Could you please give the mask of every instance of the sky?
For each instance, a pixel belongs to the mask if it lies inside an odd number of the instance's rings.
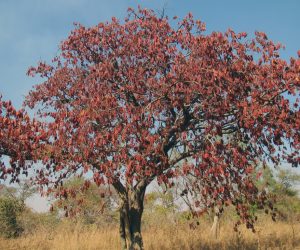
[[[4,99],[10,99],[17,108],[21,107],[24,97],[35,84],[39,83],[39,79],[27,77],[26,72],[29,67],[36,65],[39,60],[49,61],[58,54],[60,42],[65,39],[73,28],[73,23],[78,22],[86,26],[92,26],[104,21],[108,21],[114,16],[122,20],[125,16],[128,7],[137,8],[138,5],[161,12],[163,8],[169,17],[177,16],[182,18],[191,12],[195,18],[205,22],[208,34],[212,31],[224,31],[230,28],[237,32],[245,31],[251,36],[256,30],[265,32],[273,41],[283,43],[287,48],[280,55],[287,60],[292,56],[296,58],[297,52],[300,48],[300,0],[251,0],[246,1],[236,0],[197,0],[143,0],[139,1],[133,0],[15,0],[0,0],[0,93]],[[37,210],[43,210],[46,203],[34,196],[29,203]]]

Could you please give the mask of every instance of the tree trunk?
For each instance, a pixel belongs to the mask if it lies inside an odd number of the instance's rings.
[[[144,249],[143,244],[141,232],[141,221],[143,210],[144,192],[137,192],[131,191],[125,198],[125,200],[123,196],[122,204],[120,208],[120,233],[122,244],[122,249],[131,250],[140,250]]]
[[[214,220],[213,224],[211,228],[211,233],[213,238],[217,239],[219,235],[220,226],[219,223],[219,218],[220,214],[219,212],[219,208],[216,206],[214,209]]]

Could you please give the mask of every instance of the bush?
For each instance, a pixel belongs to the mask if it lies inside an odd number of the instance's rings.
[[[22,204],[17,200],[13,198],[7,197],[0,197],[0,235],[6,238],[16,237],[20,235],[21,234],[23,230],[18,221],[18,214],[23,211],[24,205]]]

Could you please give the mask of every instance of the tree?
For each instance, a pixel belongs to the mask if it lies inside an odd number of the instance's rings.
[[[25,200],[31,196],[34,192],[34,189],[29,187],[27,183],[23,183],[17,188],[11,187],[7,187],[4,185],[0,185],[0,235],[8,238],[13,237],[17,237],[22,233],[24,229],[21,221],[19,217],[26,209]]]
[[[295,172],[293,172],[288,169],[280,168],[275,172],[270,169],[270,167],[265,167],[265,169],[261,170],[262,176],[257,182],[258,188],[262,189],[266,187],[267,191],[269,195],[276,199],[276,207],[281,217],[287,219],[287,217],[291,217],[291,219],[294,219],[295,215],[299,214],[300,210],[300,201],[298,196],[299,192],[295,187],[300,184],[300,175]]]
[[[175,225],[180,217],[181,212],[180,209],[180,205],[176,201],[175,193],[173,188],[164,189],[164,188],[159,187],[146,194],[145,198],[144,207],[143,223],[147,223],[147,226],[155,225],[155,226],[163,224],[167,224],[171,223]]]
[[[144,196],[147,187],[154,179],[169,186],[173,185],[177,177],[191,173],[201,181],[203,196],[207,206],[214,206],[215,201],[234,204],[241,218],[251,229],[254,222],[247,209],[253,203],[266,204],[264,192],[259,192],[251,178],[251,173],[258,163],[266,160],[278,165],[283,160],[296,167],[299,163],[300,136],[299,87],[300,59],[291,58],[289,63],[279,57],[280,44],[275,44],[262,32],[256,32],[254,38],[246,40],[247,34],[243,32],[238,34],[233,31],[205,33],[205,24],[193,18],[191,14],[179,22],[176,28],[172,27],[167,17],[158,17],[153,11],[140,8],[136,11],[130,9],[124,23],[113,17],[111,22],[102,23],[90,28],[77,24],[75,29],[61,45],[59,55],[49,64],[43,62],[28,71],[29,76],[37,74],[46,79],[30,92],[25,101],[25,105],[36,110],[37,120],[30,120],[24,111],[15,111],[9,102],[2,102],[0,153],[11,156],[11,168],[2,164],[1,177],[11,175],[15,181],[21,172],[27,173],[30,166],[36,170],[35,180],[44,187],[63,185],[62,181],[73,175],[92,171],[95,183],[99,185],[106,183],[113,185],[120,198],[120,232],[124,249],[142,249],[141,223]],[[45,168],[31,163],[41,160]],[[61,191],[62,197],[68,193]]]
[[[193,217],[201,215],[205,213],[209,213],[213,215],[213,222],[212,226],[210,230],[212,238],[217,239],[219,235],[220,227],[220,217],[223,211],[224,200],[222,196],[213,200],[215,206],[211,206],[211,203],[206,201],[207,196],[203,194],[203,190],[201,184],[201,180],[194,176],[187,173],[177,184],[178,191],[180,192],[180,196],[186,206],[187,206]],[[192,185],[193,189],[188,188]],[[205,200],[203,203],[203,199]]]
[[[298,190],[296,190],[295,191],[294,186],[300,183],[300,175],[296,173],[292,172],[288,170],[280,169],[277,175],[278,181],[277,185],[274,186],[274,188],[273,192],[279,194],[280,196],[280,194],[292,197],[296,197],[298,193]]]
[[[1,236],[7,237],[7,238],[19,236],[22,231],[22,227],[19,224],[18,220],[17,219],[18,214],[23,211],[23,207],[19,201],[14,199],[11,197],[0,197],[0,231]]]
[[[110,223],[114,222],[114,217],[116,208],[117,200],[116,193],[109,189],[109,187],[99,187],[94,183],[89,183],[89,188],[85,187],[84,182],[88,182],[83,177],[79,178],[75,177],[77,178],[72,178],[64,183],[63,192],[70,194],[66,199],[58,199],[54,196],[54,201],[51,210],[55,208],[58,213],[64,211],[64,216],[69,216],[76,219],[81,219],[84,223],[89,224],[94,224],[92,223],[108,225]],[[63,187],[59,187],[56,193],[60,193]]]

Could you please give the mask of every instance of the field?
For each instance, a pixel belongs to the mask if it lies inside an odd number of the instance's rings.
[[[169,225],[161,225],[146,227],[143,231],[144,245],[146,250],[154,250],[175,249],[181,250],[188,249],[231,249],[244,250],[261,249],[300,249],[300,225],[299,221],[294,223],[282,222],[274,222],[268,218],[264,218],[257,223],[255,234],[241,226],[239,233],[234,232],[230,222],[221,222],[220,235],[219,239],[212,239],[210,232],[210,224],[203,222],[193,230],[187,224]],[[21,249],[32,250],[46,250],[50,249],[61,250],[100,250],[98,249],[109,250],[120,249],[120,244],[118,232],[118,228],[114,228],[100,229],[94,226],[84,226],[81,224],[74,225],[69,222],[59,224],[59,227],[52,231],[40,228],[36,233],[27,235],[14,239],[0,239],[0,249],[7,250],[17,250]]]

